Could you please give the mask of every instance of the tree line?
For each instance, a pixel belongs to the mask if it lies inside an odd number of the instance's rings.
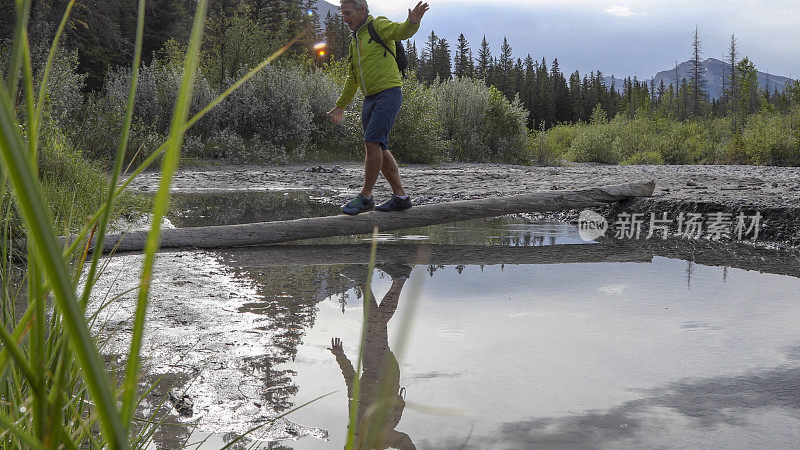
[[[717,100],[708,97],[702,65],[702,47],[698,28],[692,37],[690,60],[691,72],[688,78],[679,76],[676,63],[674,83],[640,81],[635,77],[607,81],[599,70],[584,74],[576,71],[567,76],[561,71],[557,57],[548,67],[547,59],[536,60],[529,54],[523,59],[513,57],[512,48],[507,38],[503,39],[498,56],[494,56],[484,34],[476,55],[463,33],[459,35],[454,50],[446,39],[438,36],[433,30],[419,50],[415,41],[408,40],[405,45],[410,67],[423,82],[430,83],[465,77],[479,79],[496,88],[512,101],[517,97],[530,113],[528,127],[535,129],[547,129],[559,123],[590,122],[595,108],[599,105],[609,118],[622,114],[632,119],[639,111],[671,119],[684,120],[705,117],[732,117],[737,124],[744,116],[763,110],[787,111],[794,104],[800,103],[800,83],[794,82],[781,91],[777,86],[758,86],[758,72],[749,57],[740,58],[735,36],[731,36],[729,53],[725,58],[732,70],[724,75],[723,96]],[[331,58],[345,55],[350,37],[346,26],[338,15],[327,14],[324,36],[335,50]]]
[[[204,36],[203,53],[204,68],[216,71],[217,81],[223,81],[226,76],[233,76],[241,69],[261,61],[304,30],[309,30],[289,52],[291,57],[304,56],[309,45],[321,35],[313,0],[216,0],[210,2]],[[67,25],[63,43],[65,47],[77,51],[79,62],[78,70],[87,75],[86,86],[87,92],[95,92],[103,86],[103,80],[110,69],[129,65],[133,55],[138,0],[82,0],[74,6]],[[148,0],[146,4],[143,49],[143,63],[147,64],[162,51],[170,40],[183,46],[187,42],[196,6],[196,0]],[[30,9],[28,27],[34,59],[37,51],[45,55],[70,0],[32,0]],[[0,0],[0,16],[7,18],[0,22],[0,46],[7,45],[12,37],[15,13],[15,0]]]
[[[416,72],[418,79],[429,84],[463,77],[481,80],[500,91],[511,101],[517,98],[529,112],[528,127],[534,129],[547,129],[559,123],[589,122],[598,104],[609,118],[622,114],[633,118],[639,111],[679,120],[713,116],[739,118],[760,110],[785,111],[800,100],[800,87],[797,82],[780,92],[775,86],[759,86],[756,67],[748,57],[740,58],[735,36],[731,36],[730,50],[726,58],[732,69],[724,78],[723,97],[711,100],[707,94],[701,64],[702,46],[697,28],[691,42],[691,73],[688,79],[675,76],[675,82],[666,84],[640,81],[636,77],[607,81],[599,70],[585,74],[575,71],[566,76],[557,60],[535,59],[530,53],[524,58],[514,58],[511,45],[505,37],[496,57],[484,35],[476,53],[462,33],[454,46],[432,31],[419,49],[415,41],[405,42],[410,69]],[[202,69],[211,83],[220,86],[239,72],[255,65],[299,35],[300,39],[288,52],[288,57],[308,64],[325,62],[313,59],[310,49],[316,41],[326,41],[329,51],[324,60],[346,57],[351,33],[339,14],[328,13],[321,21],[313,0],[219,0],[210,3],[203,49]],[[74,9],[66,37],[67,45],[78,52],[80,72],[87,74],[86,91],[99,91],[108,70],[128,63],[132,52],[137,0],[102,1],[84,0]],[[144,46],[145,64],[161,52],[176,50],[187,39],[196,1],[192,0],[152,0],[147,2],[146,30]],[[30,18],[32,41],[44,52],[69,0],[33,0]],[[13,18],[14,0],[0,0],[0,13]],[[10,38],[13,24],[7,20],[0,25],[0,41]]]

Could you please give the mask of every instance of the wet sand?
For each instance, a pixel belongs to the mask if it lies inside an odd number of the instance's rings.
[[[441,245],[429,253],[431,264],[415,267],[414,283],[425,281],[417,327],[398,370],[409,404],[443,406],[490,412],[469,418],[432,417],[409,408],[389,423],[421,448],[453,448],[469,435],[477,448],[501,441],[509,448],[546,446],[642,448],[667,445],[692,447],[707,441],[723,447],[775,432],[768,442],[777,448],[796,444],[797,337],[795,296],[799,261],[796,254],[738,244],[654,240],[647,242],[606,240],[594,245],[555,245],[576,242],[577,229],[529,225],[537,217],[494,218],[482,227],[473,223],[412,232],[429,238],[420,242]],[[164,376],[168,382],[144,401],[148,411],[166,399],[171,388],[193,403],[180,417],[168,400],[166,417],[184,426],[168,427],[156,436],[156,444],[168,449],[185,440],[212,436],[207,448],[218,448],[246,430],[324,393],[338,392],[260,431],[248,444],[294,448],[340,448],[347,421],[347,373],[328,348],[332,337],[342,337],[344,354],[353,362],[362,315],[359,288],[365,281],[368,246],[360,237],[340,242],[206,252],[163,252],[159,256],[145,339],[145,381]],[[557,188],[582,187],[656,178],[658,197],[619,206],[626,209],[662,205],[687,210],[717,207],[770,209],[787,215],[784,224],[797,226],[796,204],[768,202],[773,181],[752,184],[762,203],[727,201],[724,196],[732,192],[755,199],[755,193],[722,189],[727,185],[717,177],[717,196],[702,197],[685,185],[678,197],[679,180],[650,172],[669,168],[592,167],[532,168],[492,164],[403,168],[409,189],[420,204],[553,188],[537,178],[563,179]],[[361,168],[356,163],[331,173],[314,173],[305,166],[182,169],[175,182],[176,193],[220,193],[174,199],[185,227],[197,218],[228,223],[265,219],[261,214],[329,214],[322,203],[345,199],[359,189]],[[109,357],[123,354],[130,335],[128,321],[135,307],[135,293],[130,293],[142,256],[119,255],[109,261],[108,276],[98,282],[96,291],[116,300],[99,322],[113,332],[107,346]],[[378,299],[395,280],[388,270],[415,261],[414,242],[381,241],[374,289]],[[136,182],[135,190],[153,192],[159,176],[150,173]],[[510,387],[486,397],[486,381]],[[746,168],[781,172],[785,180],[797,174],[795,169]],[[399,304],[397,317],[404,317],[407,300]],[[376,193],[380,198],[388,193],[383,184]],[[740,410],[720,418],[718,411]]]
[[[654,197],[647,199],[637,199],[620,206],[626,212],[725,212],[734,214],[759,211],[764,218],[765,226],[760,238],[783,247],[800,247],[800,168],[745,166],[618,166],[579,164],[557,167],[535,167],[495,164],[474,164],[455,163],[436,166],[413,165],[401,167],[401,173],[407,190],[416,204],[423,204],[526,193],[538,190],[574,189],[655,179],[657,185]],[[304,190],[324,197],[331,202],[342,202],[359,191],[364,176],[361,163],[326,164],[320,172],[311,165],[273,166],[221,166],[205,169],[191,168],[181,169],[174,178],[173,191],[178,193],[229,191]],[[151,192],[157,189],[159,174],[152,171],[141,176],[130,187],[137,192]],[[390,194],[387,183],[380,178],[374,194],[380,199]]]

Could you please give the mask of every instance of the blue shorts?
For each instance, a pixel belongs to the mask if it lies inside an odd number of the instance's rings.
[[[400,87],[393,87],[372,95],[365,97],[362,112],[362,125],[364,132],[364,142],[371,142],[380,143],[382,150],[388,150],[388,135],[399,112],[402,102],[402,92]]]

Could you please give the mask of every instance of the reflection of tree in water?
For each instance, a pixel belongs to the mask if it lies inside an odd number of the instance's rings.
[[[249,358],[244,360],[262,380],[264,385],[263,400],[277,412],[283,412],[294,406],[290,399],[297,393],[298,387],[291,381],[296,374],[294,370],[280,368],[284,363],[294,361],[306,330],[311,328],[315,322],[318,303],[332,296],[340,295],[345,296],[348,291],[361,284],[366,277],[366,267],[358,265],[340,265],[338,266],[314,266],[272,267],[268,269],[239,269],[237,275],[247,277],[256,282],[256,288],[263,301],[247,304],[239,311],[265,315],[270,319],[263,329],[272,334],[272,344],[277,351],[267,352],[262,356]]]
[[[408,435],[395,430],[401,419],[405,404],[399,384],[400,377],[399,364],[388,344],[388,323],[395,313],[403,286],[411,271],[411,267],[401,266],[394,266],[382,269],[392,277],[392,285],[379,304],[370,292],[369,310],[362,363],[363,367],[360,383],[356,424],[356,440],[358,448],[395,448],[403,450],[416,448]],[[349,400],[354,398],[354,388],[357,374],[351,362],[344,353],[341,340],[334,338],[330,349],[341,369],[347,388]]]

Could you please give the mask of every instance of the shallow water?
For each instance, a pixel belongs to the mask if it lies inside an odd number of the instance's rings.
[[[392,234],[379,240],[379,266],[373,271],[373,320],[368,330],[363,381],[367,387],[393,370],[382,361],[396,361],[398,373],[387,391],[404,393],[387,418],[385,430],[399,448],[480,448],[630,448],[653,447],[796,448],[800,433],[800,277],[761,272],[764,254],[746,255],[731,267],[698,264],[637,246],[581,245],[575,229],[566,223],[536,222],[527,217],[509,217]],[[162,253],[159,259],[145,352],[150,358],[148,380],[163,375],[195,402],[191,417],[181,419],[195,428],[172,427],[156,436],[158,444],[169,447],[190,435],[193,442],[210,435],[206,448],[217,448],[237,434],[321,395],[332,394],[255,433],[257,438],[280,441],[284,448],[340,448],[347,436],[347,359],[355,366],[361,329],[367,247],[363,238],[215,252]],[[108,273],[121,276],[100,284],[99,291],[124,292],[142,257],[130,255],[113,258]],[[125,340],[124,319],[133,310],[132,294],[117,300],[106,323],[124,330],[114,335],[109,350],[120,351]],[[782,270],[773,272],[796,273],[797,258],[788,256]],[[341,338],[343,351],[330,351],[332,338]],[[706,261],[698,249],[695,260]]]

